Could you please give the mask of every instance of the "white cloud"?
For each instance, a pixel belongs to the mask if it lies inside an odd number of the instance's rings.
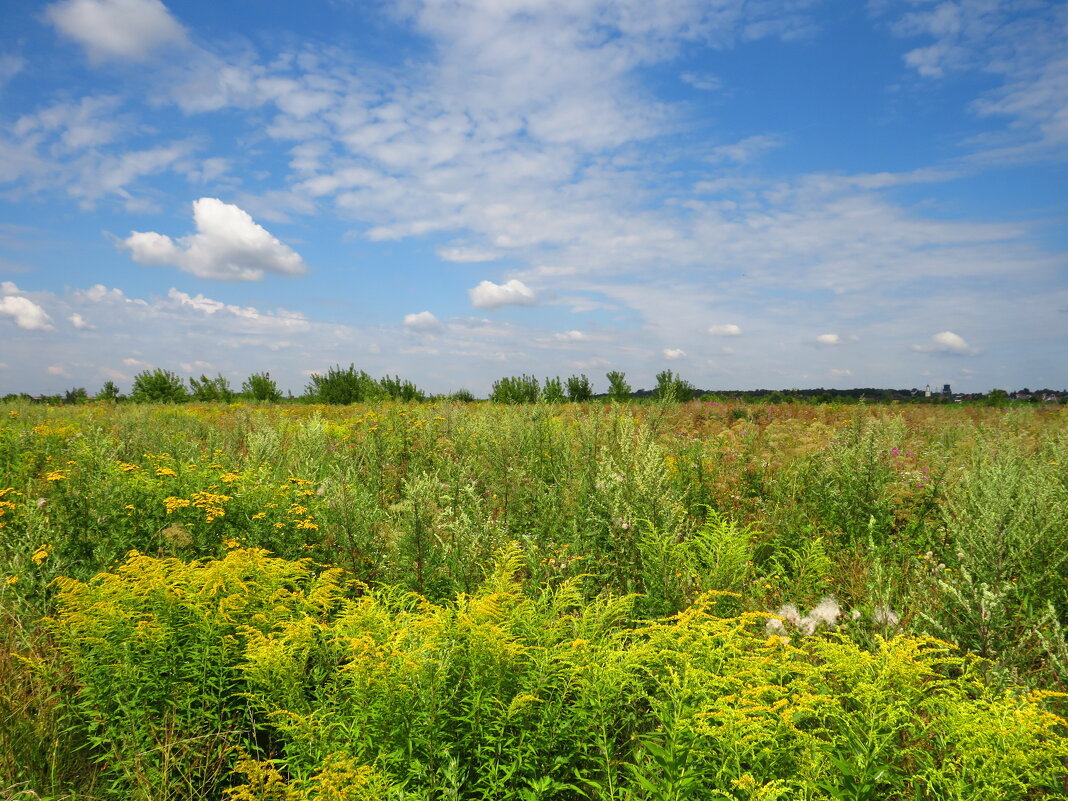
[[[176,242],[168,236],[152,232],[133,232],[120,244],[129,250],[134,261],[143,265],[170,265],[202,278],[221,280],[254,281],[263,279],[265,273],[294,276],[303,274],[307,268],[300,256],[256,223],[249,214],[235,205],[225,203],[218,199],[205,197],[193,202],[194,220],[198,233],[181,238]]]
[[[538,300],[534,292],[522,282],[515,278],[503,284],[499,285],[487,280],[481,281],[479,285],[469,290],[470,299],[475,308],[486,309],[492,309],[507,305],[533,306],[537,304]]]
[[[680,77],[682,81],[701,91],[717,91],[722,88],[722,81],[715,75],[704,73],[683,73]]]
[[[741,164],[749,163],[764,153],[782,146],[783,142],[780,137],[769,135],[754,135],[732,144],[714,147],[708,157],[708,161],[715,162],[729,161]]]
[[[440,330],[442,326],[441,323],[435,315],[428,311],[406,314],[403,321],[404,326],[414,331],[425,332]]]
[[[681,349],[667,349],[667,348],[662,351],[665,358],[671,360],[675,360],[683,358],[687,355],[685,351]]]
[[[966,355],[970,356],[977,355],[982,351],[971,347],[963,337],[949,330],[932,335],[929,344],[912,346],[913,351],[958,356]]]
[[[553,337],[556,341],[563,342],[580,342],[585,341],[589,338],[588,335],[581,331],[577,330],[571,330],[564,332],[558,332],[553,335]]]
[[[123,365],[129,367],[133,367],[145,369],[149,369],[152,365],[142,360],[132,357],[127,357],[122,360]]]
[[[15,76],[25,68],[26,60],[20,56],[10,53],[0,54],[0,91],[2,91]]]
[[[832,333],[818,335],[816,338],[816,342],[821,345],[833,346],[841,344],[843,340],[839,334]]]
[[[82,45],[93,62],[114,59],[145,60],[157,49],[166,45],[183,45],[186,41],[186,32],[159,0],[63,0],[46,8],[45,15],[62,34]]]
[[[36,330],[45,331],[54,329],[50,318],[43,308],[26,297],[10,295],[0,299],[0,314],[12,317],[16,326],[25,330]]]
[[[719,324],[708,327],[708,333],[715,336],[739,336],[743,333],[741,328],[735,324]]]
[[[437,251],[438,256],[444,260],[457,263],[479,263],[493,261],[500,258],[500,253],[495,250],[484,248],[462,246],[441,247]]]
[[[73,327],[80,330],[91,329],[95,327],[90,324],[78,313],[71,313],[68,318],[69,322],[73,325]]]
[[[62,365],[52,365],[47,368],[47,373],[56,376],[69,377],[69,375]]]
[[[843,377],[850,376],[853,374],[851,370],[847,368],[833,368],[830,370],[830,374],[837,377]]]

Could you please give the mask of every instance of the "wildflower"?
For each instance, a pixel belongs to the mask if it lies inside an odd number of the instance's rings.
[[[50,545],[45,544],[38,547],[31,557],[31,560],[38,566],[42,564],[50,555],[52,548]]]
[[[179,509],[188,507],[193,503],[188,499],[172,496],[164,499],[164,504],[168,515]]]
[[[820,601],[801,622],[800,628],[807,635],[811,635],[823,625],[832,630],[836,627],[838,618],[841,614],[841,610],[836,600],[832,596],[827,596]]]
[[[306,520],[301,520],[296,523],[296,529],[314,530],[318,530],[319,526],[315,522],[310,519],[304,519]]]
[[[234,538],[229,538],[224,540],[222,544],[228,549],[234,549],[240,547],[241,544],[240,541]]]
[[[259,512],[253,515],[252,514],[252,519],[261,519],[265,517],[267,513],[263,512]]]
[[[15,584],[19,581],[19,577],[16,573],[8,577],[6,581],[7,585],[11,586]]]
[[[12,418],[17,417],[21,414],[18,410],[11,410],[9,414]],[[10,580],[9,581],[9,583],[13,583]]]
[[[119,462],[120,469],[124,472],[130,472],[135,471],[140,469],[139,465],[121,462]]]
[[[165,468],[156,468],[156,475],[159,477],[177,477],[177,473],[173,469],[164,467]]]
[[[45,480],[49,482],[56,482],[67,479],[66,475],[59,471],[49,471],[45,476]]]
[[[220,476],[220,480],[225,483],[232,483],[237,481],[241,478],[240,474],[231,472],[227,472]]]

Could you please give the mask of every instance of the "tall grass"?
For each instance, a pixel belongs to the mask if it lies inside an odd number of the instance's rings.
[[[515,798],[1052,798],[1064,792],[1064,700],[1050,692],[1068,688],[1068,439],[1061,412],[937,407],[736,407],[729,405],[406,404],[387,402],[346,407],[265,405],[10,407],[0,413],[0,796],[103,798]]]

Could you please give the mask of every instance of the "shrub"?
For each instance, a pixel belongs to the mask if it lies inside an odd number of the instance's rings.
[[[329,368],[325,375],[313,374],[305,392],[305,397],[313,402],[328,404],[347,405],[376,399],[382,396],[383,392],[378,382],[364,371],[357,371],[352,363],[348,368],[343,368],[339,365]]]
[[[182,379],[171,371],[158,368],[152,371],[143,371],[134,377],[131,394],[131,399],[136,402],[163,403],[179,403],[188,400],[188,394]]]
[[[506,377],[494,382],[490,396],[490,400],[496,403],[515,404],[536,402],[540,394],[540,386],[537,378],[530,375],[522,375],[522,376]]]
[[[267,402],[277,402],[283,397],[274,380],[270,378],[269,372],[251,374],[242,384],[242,393],[251,400]]]
[[[225,377],[220,374],[213,378],[209,378],[202,374],[199,379],[191,377],[189,381],[193,399],[203,402],[229,402],[234,398],[234,393]]]
[[[618,402],[624,402],[629,400],[631,396],[631,386],[626,380],[625,373],[618,371],[610,371],[606,376],[609,383],[609,388],[608,395],[611,400]]]
[[[568,399],[572,402],[585,402],[591,400],[593,393],[592,386],[587,376],[584,374],[580,375],[573,375],[568,378],[566,383],[566,387]]]
[[[565,399],[562,381],[558,376],[554,378],[546,378],[540,399],[547,403],[562,403]]]

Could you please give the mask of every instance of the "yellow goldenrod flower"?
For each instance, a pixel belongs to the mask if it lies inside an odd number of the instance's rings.
[[[240,547],[241,545],[240,541],[234,538],[229,538],[224,540],[222,544],[228,549],[234,549]]]

